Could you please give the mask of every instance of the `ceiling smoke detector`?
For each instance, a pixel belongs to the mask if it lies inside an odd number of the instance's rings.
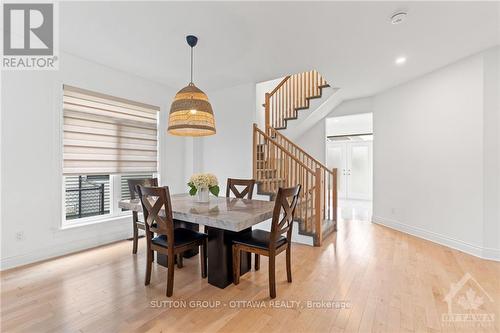
[[[403,23],[407,16],[407,12],[405,12],[401,11],[394,14],[390,17],[390,20],[391,24],[395,25]]]

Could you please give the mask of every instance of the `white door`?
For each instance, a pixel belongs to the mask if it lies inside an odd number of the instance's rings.
[[[338,177],[337,187],[338,197],[342,198],[346,198],[346,190],[347,186],[346,182],[347,162],[347,150],[346,143],[331,142],[327,141],[327,159],[326,164],[329,169],[336,168]]]
[[[368,200],[371,199],[372,187],[372,142],[363,141],[361,142],[351,142],[347,143],[347,197],[353,199],[364,199]]]
[[[326,162],[328,168],[337,168],[338,180],[338,197],[348,199],[362,199],[371,200],[372,192],[372,141],[344,142],[333,142],[327,141]]]

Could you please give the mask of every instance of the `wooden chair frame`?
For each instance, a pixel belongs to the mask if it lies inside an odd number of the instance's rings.
[[[233,255],[233,274],[234,284],[239,284],[240,274],[240,256],[242,251],[263,255],[269,257],[269,289],[271,298],[276,298],[275,267],[275,257],[281,252],[286,251],[286,259],[287,281],[292,283],[291,260],[291,239],[295,209],[298,201],[301,185],[295,187],[287,188],[279,188],[275,203],[270,234],[269,249],[264,249],[248,245],[234,243],[232,247]],[[286,232],[286,242],[278,247],[276,245],[278,238]],[[292,198],[290,204],[288,198]]]
[[[255,184],[255,180],[253,179],[242,179],[228,178],[227,180],[226,193],[226,197],[230,197],[230,193],[232,192],[235,197],[238,198],[243,198],[252,199],[254,186]],[[240,192],[236,187],[237,186],[245,186],[245,188]]]
[[[255,183],[255,179],[244,179],[228,178],[227,180],[226,193],[226,197],[230,197],[231,192],[237,198],[246,198],[251,200],[253,195],[253,191]],[[254,264],[255,270],[260,270],[260,258],[259,254],[255,253],[254,256],[255,257]],[[241,192],[235,186],[246,186]]]
[[[151,276],[153,256],[153,252],[156,251],[167,255],[167,267],[168,271],[166,296],[169,297],[173,295],[174,271],[175,259],[177,255],[181,255],[183,252],[200,247],[201,274],[202,278],[207,278],[207,238],[200,239],[180,246],[175,246],[174,235],[174,225],[171,206],[170,196],[168,187],[145,187],[138,185],[136,188],[142,203],[144,213],[147,245],[147,257],[146,264],[145,285],[149,285]],[[152,243],[153,233],[160,235],[165,235],[167,238],[167,248]],[[164,214],[161,214],[163,209]]]
[[[136,186],[138,185],[156,187],[158,186],[158,178],[142,178],[140,179],[129,179],[128,184],[131,200],[136,199],[137,192],[136,191]],[[132,253],[135,254],[137,253],[139,233],[138,230],[146,230],[144,222],[139,220],[138,216],[138,212],[134,211],[132,212],[133,230],[133,246]]]

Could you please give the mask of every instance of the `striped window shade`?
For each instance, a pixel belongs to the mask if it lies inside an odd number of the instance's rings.
[[[64,94],[63,98],[64,110],[64,162],[63,171],[64,175],[134,173],[157,173],[158,157],[157,123],[159,107],[152,106],[64,85]]]

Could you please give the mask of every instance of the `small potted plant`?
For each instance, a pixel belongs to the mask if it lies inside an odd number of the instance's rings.
[[[218,196],[220,190],[218,185],[218,181],[215,175],[208,173],[201,173],[192,175],[187,185],[190,187],[189,194],[192,196],[196,196],[195,201],[205,203],[209,202],[209,193],[211,193],[215,196]]]

